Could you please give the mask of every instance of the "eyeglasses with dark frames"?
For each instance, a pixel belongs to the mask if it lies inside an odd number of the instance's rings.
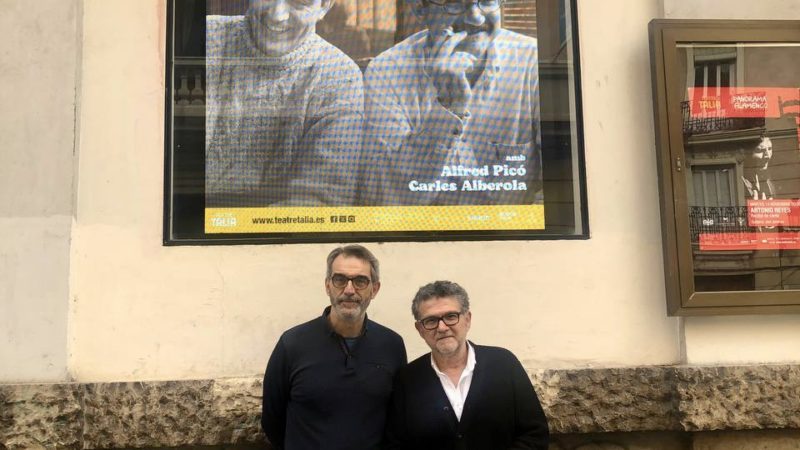
[[[444,316],[433,316],[418,320],[417,322],[421,324],[424,329],[429,330],[434,330],[438,328],[440,321],[444,323],[445,325],[450,326],[456,325],[459,322],[462,312],[452,312],[442,315]]]
[[[363,275],[359,275],[354,277],[348,277],[342,274],[333,274],[330,278],[332,285],[337,288],[345,288],[348,283],[352,281],[354,288],[359,289],[364,289],[370,285],[371,281],[369,277]]]
[[[427,0],[432,4],[443,8],[447,14],[454,15],[459,15],[464,13],[467,9],[467,5],[471,5],[472,2],[465,3],[462,1],[429,0]],[[477,4],[480,10],[484,13],[489,13],[497,11],[503,2],[502,0],[477,0]]]

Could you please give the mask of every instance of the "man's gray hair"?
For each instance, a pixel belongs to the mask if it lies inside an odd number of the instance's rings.
[[[453,297],[460,303],[462,313],[469,311],[469,297],[465,289],[455,282],[441,280],[433,282],[420,287],[415,296],[412,302],[412,313],[415,320],[420,320],[419,313],[421,303],[434,298]]]
[[[338,247],[331,251],[327,258],[327,265],[326,278],[329,279],[332,275],[332,266],[333,262],[338,256],[343,255],[346,257],[354,257],[367,262],[370,264],[370,277],[372,282],[375,283],[380,281],[379,262],[375,256],[366,248],[357,244],[352,244],[341,247]]]

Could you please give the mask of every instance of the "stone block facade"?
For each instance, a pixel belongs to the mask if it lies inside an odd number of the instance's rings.
[[[800,365],[753,365],[724,367],[664,366],[621,368],[543,370],[531,371],[530,375],[549,419],[553,440],[551,450],[666,450],[775,449],[800,450]],[[261,398],[261,378],[256,377],[150,382],[37,384],[0,384],[0,449],[59,448],[72,449],[128,448],[266,448],[259,425]]]

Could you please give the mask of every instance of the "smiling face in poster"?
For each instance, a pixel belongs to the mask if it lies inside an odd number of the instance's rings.
[[[246,15],[250,25],[250,29],[259,47],[266,55],[271,57],[282,56],[295,50],[314,32],[317,21],[323,17],[332,4],[332,0],[250,0]]]

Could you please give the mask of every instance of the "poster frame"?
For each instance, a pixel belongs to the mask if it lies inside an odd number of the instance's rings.
[[[567,227],[523,230],[503,229],[477,230],[321,232],[239,233],[207,233],[203,230],[195,230],[188,233],[176,232],[176,216],[198,216],[197,204],[203,204],[204,192],[199,188],[189,194],[196,200],[187,203],[195,205],[194,209],[185,206],[186,202],[177,201],[176,177],[181,175],[180,162],[173,152],[176,144],[175,135],[175,92],[177,88],[174,73],[176,63],[174,55],[175,41],[175,3],[181,0],[167,0],[167,10],[165,85],[165,143],[163,244],[168,246],[185,245],[285,244],[289,243],[344,242],[463,241],[520,240],[569,240],[590,238],[589,227],[584,155],[581,92],[580,62],[577,22],[577,0],[564,0],[569,6],[571,12],[567,26],[572,55],[568,76],[572,79],[573,99],[571,106],[575,114],[570,126],[573,139],[570,150],[573,179],[570,193],[575,212],[571,231],[565,231]]]
[[[693,252],[690,233],[686,176],[689,172],[683,137],[683,115],[680,104],[683,96],[679,75],[681,71],[678,55],[678,44],[800,44],[800,21],[745,20],[654,19],[649,25],[652,88],[661,219],[661,225],[667,313],[671,316],[766,314],[800,313],[800,290],[702,291],[695,290]]]

